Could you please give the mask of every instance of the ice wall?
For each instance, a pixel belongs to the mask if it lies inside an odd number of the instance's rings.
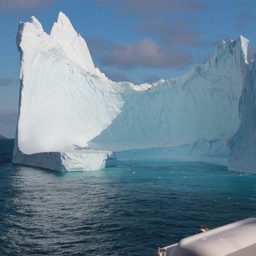
[[[21,86],[20,111],[18,125],[18,144],[21,151],[27,154],[54,151],[58,151],[69,145],[78,145],[82,147],[87,146],[87,142],[91,140],[110,124],[115,117],[120,113],[123,102],[122,98],[110,84],[104,76],[97,76],[98,71],[94,67],[86,43],[79,35],[76,35],[70,22],[66,16],[61,13],[58,18],[58,22],[54,24],[51,36],[45,33],[41,25],[35,17],[32,18],[30,23],[21,23],[19,29],[17,39],[17,44],[21,54],[21,70],[20,74]]]
[[[21,23],[17,36],[17,45],[21,55],[21,67],[20,71],[21,91],[19,116],[14,157],[18,158],[19,152],[26,154],[63,151],[67,146],[74,145],[96,149],[104,149],[121,151],[126,150],[137,150],[149,148],[169,148],[176,147],[175,154],[184,154],[177,149],[190,144],[190,155],[197,154],[202,156],[213,155],[212,150],[214,146],[217,155],[226,147],[225,143],[226,139],[237,131],[239,125],[238,104],[242,89],[243,80],[247,69],[247,50],[248,40],[240,36],[237,40],[228,42],[222,41],[216,48],[213,58],[204,65],[197,65],[188,73],[182,77],[165,81],[161,80],[153,85],[145,84],[137,86],[128,82],[114,82],[105,77],[99,70],[95,68],[85,41],[74,29],[68,18],[61,12],[57,21],[54,25],[50,34],[45,33],[40,23],[35,17],[31,17],[31,22]],[[202,145],[194,148],[193,145]],[[157,158],[162,158],[160,153]]]
[[[247,71],[247,50],[248,40],[240,36],[237,40],[226,42],[222,40],[219,46],[216,47],[215,53],[212,59],[204,65],[197,65],[190,72],[184,76],[166,81],[159,81],[146,91],[125,93],[123,96],[125,104],[123,106],[122,111],[104,131],[88,144],[92,147],[110,149],[118,151],[125,151],[120,155],[128,157],[128,153],[132,153],[132,158],[142,159],[153,157],[150,152],[154,152],[153,158],[175,158],[180,155],[179,160],[191,161],[191,155],[196,159],[203,161],[206,159],[202,156],[216,157],[216,163],[227,163],[227,160],[223,160],[219,161],[220,157],[227,159],[228,153],[226,145],[227,138],[235,133],[239,126],[238,104],[242,89],[244,78]],[[205,144],[199,149],[192,146],[196,143]],[[215,150],[216,154],[212,154],[212,147],[220,147],[219,150]]]
[[[234,171],[242,171],[250,173],[256,173],[256,71],[255,56],[254,59],[250,64],[249,72],[246,77],[242,94],[240,101],[239,108],[240,113],[241,121],[239,129],[235,135],[230,139],[228,144],[229,148],[229,154],[228,169]]]

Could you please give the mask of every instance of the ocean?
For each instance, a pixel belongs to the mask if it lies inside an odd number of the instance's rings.
[[[93,172],[60,173],[34,168],[22,166],[16,166],[11,163],[13,144],[13,140],[0,140],[0,255],[111,255],[152,256],[158,248],[178,242],[182,238],[192,235],[198,230],[200,226],[206,224],[210,229],[246,218],[256,216],[256,175],[230,172],[223,166],[199,163],[185,163],[154,161],[138,162],[134,165],[128,165],[124,162],[118,162],[117,166]]]

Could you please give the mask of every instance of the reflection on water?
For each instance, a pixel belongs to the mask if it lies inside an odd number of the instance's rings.
[[[64,174],[22,166],[15,167],[10,163],[0,164],[0,192],[1,198],[0,205],[1,209],[0,218],[0,250],[3,255],[34,255],[38,254],[59,255],[152,255],[158,247],[168,245],[196,232],[199,226],[206,224],[211,228],[256,215],[256,175],[251,175],[228,172],[225,167],[204,164],[166,163],[156,163],[142,162],[134,166],[127,166],[121,163],[116,167],[94,172],[80,172]]]

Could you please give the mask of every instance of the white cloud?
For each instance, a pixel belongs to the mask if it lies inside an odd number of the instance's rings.
[[[137,66],[141,66],[159,68],[166,68],[170,67],[175,68],[183,68],[192,63],[193,63],[193,56],[189,53],[185,51],[181,50],[172,50],[168,48],[162,48],[160,45],[148,38],[145,38],[135,44],[127,44],[119,43],[114,46],[111,51],[108,52],[107,55],[102,58],[102,65],[106,66],[108,65],[117,66],[124,69],[133,68]]]

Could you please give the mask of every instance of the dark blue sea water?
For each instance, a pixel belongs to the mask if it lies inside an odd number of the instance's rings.
[[[256,215],[256,175],[252,175],[230,172],[224,167],[214,165],[186,163],[140,162],[134,166],[128,166],[121,162],[116,167],[93,172],[79,172],[62,174],[39,169],[11,165],[11,160],[13,144],[13,140],[0,140],[0,255],[130,255],[149,256],[154,254],[158,246],[162,247],[177,242],[184,237],[191,235],[196,232],[201,225],[206,224],[211,229],[235,221]]]

